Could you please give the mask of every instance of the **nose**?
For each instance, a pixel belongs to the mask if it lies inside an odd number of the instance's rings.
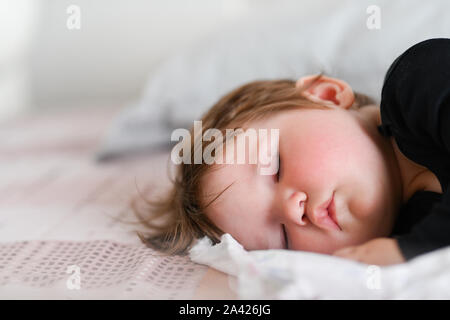
[[[291,191],[286,197],[283,202],[282,207],[283,218],[291,223],[303,226],[307,224],[306,208],[306,204],[307,196],[304,192],[296,191]]]

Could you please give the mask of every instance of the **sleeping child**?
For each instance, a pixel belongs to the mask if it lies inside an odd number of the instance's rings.
[[[375,105],[365,96],[354,92],[345,81],[320,74],[301,77],[297,80],[265,80],[250,82],[226,94],[202,116],[202,133],[213,127],[224,133],[230,128],[279,129],[276,153],[278,170],[272,175],[258,174],[258,163],[184,163],[177,165],[173,187],[165,197],[151,201],[148,216],[139,215],[152,232],[138,235],[149,246],[170,254],[185,254],[198,238],[208,235],[216,244],[223,233],[230,233],[246,250],[277,249],[301,250],[333,255],[369,264],[386,265],[401,263],[423,254],[450,245],[450,192],[448,188],[450,176],[450,39],[430,39],[414,45],[395,60],[386,73],[382,90],[380,106]],[[193,139],[190,144],[192,158],[196,148],[208,146],[213,141]],[[223,156],[230,151],[224,147]],[[228,146],[229,138],[223,145]]]

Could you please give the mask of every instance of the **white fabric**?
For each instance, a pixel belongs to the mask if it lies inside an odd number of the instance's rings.
[[[242,299],[450,299],[450,292],[448,285],[450,281],[450,248],[439,250],[416,258],[404,264],[382,267],[368,265],[332,256],[306,252],[283,250],[269,250],[247,251],[228,234],[224,234],[219,244],[213,245],[209,238],[205,237],[197,242],[190,252],[191,259],[195,262],[204,264],[226,273],[237,277],[237,296]]]
[[[419,0],[392,1],[388,0],[361,1],[357,0],[338,1],[330,0],[304,1],[288,0],[264,1],[266,8],[255,13],[251,10],[238,21],[228,28],[220,29],[210,37],[168,58],[150,76],[140,101],[122,114],[111,128],[100,153],[101,157],[137,150],[145,150],[170,143],[170,134],[174,128],[189,127],[224,94],[230,90],[251,80],[283,78],[296,79],[303,75],[324,72],[328,75],[343,78],[357,91],[370,95],[378,101],[385,73],[394,59],[410,46],[427,38],[450,37],[449,1],[437,0],[432,3]],[[381,29],[368,30],[366,23],[370,15],[365,11],[371,4],[380,7]]]

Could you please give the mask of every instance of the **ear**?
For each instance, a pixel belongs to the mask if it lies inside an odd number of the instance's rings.
[[[329,77],[321,75],[315,82],[314,80],[319,76],[315,75],[308,75],[310,76],[301,77],[296,83],[296,87],[305,87],[305,90],[301,93],[310,100],[319,103],[327,105],[334,105],[346,109],[351,107],[355,99],[354,94],[349,84],[339,79]]]

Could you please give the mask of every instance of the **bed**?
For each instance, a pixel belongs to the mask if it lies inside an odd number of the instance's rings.
[[[140,192],[150,197],[169,186],[166,171],[170,133],[177,128],[188,128],[223,94],[247,81],[258,79],[288,78],[296,80],[299,76],[321,72],[346,80],[356,91],[369,95],[378,102],[385,72],[394,59],[412,44],[433,37],[450,37],[449,3],[444,0],[437,0],[431,5],[420,0],[402,1],[377,0],[372,2],[323,0],[311,2],[284,0],[263,2],[265,10],[253,11],[204,38],[165,57],[152,69],[139,99],[129,107],[85,106],[76,110],[28,115],[0,125],[0,289],[0,298],[59,299],[218,299],[250,298],[279,299],[376,298],[450,298],[446,285],[450,282],[450,251],[444,250],[394,269],[378,269],[305,253],[281,251],[246,252],[229,237],[218,247],[209,246],[206,238],[189,256],[164,256],[144,246],[134,231],[138,226],[120,222],[134,217],[128,202]],[[381,29],[370,29],[366,23],[371,13],[367,11],[369,4],[381,9]],[[377,291],[377,285],[367,286],[367,270],[386,277],[380,281],[385,290]],[[328,266],[339,268],[339,273],[319,274]]]
[[[117,108],[86,108],[78,110],[27,116],[1,126],[0,135],[3,142],[0,149],[0,298],[5,299],[353,299],[450,299],[447,286],[450,281],[450,247],[415,259],[407,264],[383,268],[378,268],[319,254],[281,250],[266,250],[247,252],[228,234],[224,235],[220,244],[213,247],[207,238],[201,239],[187,256],[165,256],[143,245],[135,233],[140,226],[125,222],[135,221],[129,201],[140,193],[149,197],[165,190],[170,185],[166,173],[168,151],[146,153],[99,163],[94,156],[105,129],[118,112]]]
[[[225,278],[218,272],[208,271],[208,267],[192,262],[188,256],[164,256],[142,244],[134,231],[138,226],[123,221],[133,221],[133,214],[129,206],[130,200],[141,192],[150,196],[156,190],[163,190],[168,180],[165,169],[168,153],[163,151],[147,155],[143,154],[102,164],[95,161],[95,151],[107,126],[118,112],[118,108],[83,108],[79,110],[30,115],[1,126],[0,168],[0,298],[7,299],[188,299],[222,297],[219,289],[215,291],[205,284]]]

